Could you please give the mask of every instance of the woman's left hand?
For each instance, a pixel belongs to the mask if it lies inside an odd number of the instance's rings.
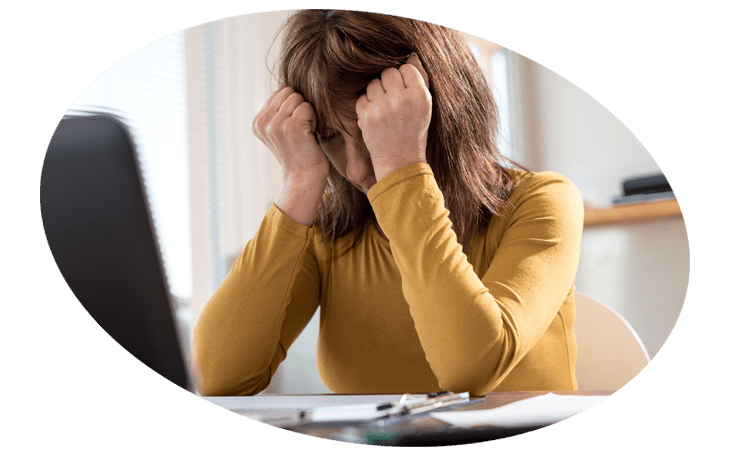
[[[356,103],[357,122],[370,155],[376,180],[379,181],[394,170],[416,163],[426,163],[426,151],[427,135],[432,113],[431,96],[428,89],[429,79],[417,55],[413,54],[408,58],[407,62],[398,68],[389,68],[383,71],[380,79],[374,79],[367,87],[367,93],[359,98]]]

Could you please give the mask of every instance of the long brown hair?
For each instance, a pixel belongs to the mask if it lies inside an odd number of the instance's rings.
[[[455,30],[416,20],[374,13],[336,10],[302,10],[292,15],[285,23],[282,51],[278,65],[280,79],[299,93],[313,106],[317,116],[318,132],[327,126],[342,127],[341,118],[357,119],[352,104],[365,90],[370,81],[379,77],[384,68],[402,65],[412,52],[416,52],[429,77],[432,100],[432,117],[428,132],[426,157],[444,198],[455,233],[464,250],[468,252],[471,234],[485,232],[491,219],[506,203],[516,183],[507,173],[503,158],[497,148],[498,120],[495,102],[482,71],[461,34]],[[331,166],[326,192],[320,206],[316,223],[321,226],[325,238],[332,241],[352,235],[351,247],[360,238],[368,224],[375,218],[367,197]]]

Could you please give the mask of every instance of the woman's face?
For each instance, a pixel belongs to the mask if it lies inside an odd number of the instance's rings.
[[[348,120],[342,120],[344,129],[334,128],[327,128],[319,137],[320,144],[324,152],[340,174],[346,178],[357,188],[365,194],[376,182],[370,154],[363,140],[361,132],[356,121]]]

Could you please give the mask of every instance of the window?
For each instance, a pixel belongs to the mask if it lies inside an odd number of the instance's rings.
[[[83,91],[68,110],[70,114],[89,112],[108,112],[122,118],[132,134],[137,150],[170,292],[179,304],[185,302],[192,293],[192,269],[189,188],[187,88],[184,32],[178,32],[156,41],[130,54],[104,72]]]
[[[500,128],[497,143],[498,148],[504,157],[511,159],[515,159],[512,147],[511,132],[511,124],[512,120],[510,88],[509,80],[510,76],[508,51],[496,45],[470,35],[466,35],[468,44],[473,54],[485,73],[497,106],[500,124]]]

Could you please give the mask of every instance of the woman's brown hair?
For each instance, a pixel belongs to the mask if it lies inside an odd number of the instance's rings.
[[[342,127],[341,118],[356,120],[354,101],[364,93],[369,82],[380,75],[383,70],[403,63],[415,51],[429,77],[432,100],[432,117],[428,132],[426,157],[444,197],[454,231],[465,252],[468,252],[471,234],[486,232],[490,220],[506,203],[516,183],[508,174],[496,145],[498,120],[495,102],[482,72],[461,34],[455,30],[416,20],[374,13],[334,10],[302,10],[292,15],[285,24],[281,56],[278,63],[280,79],[299,93],[313,106],[317,116],[317,128],[319,133],[327,127]],[[351,235],[353,246],[375,216],[367,198],[331,166],[326,192],[320,207],[316,223],[321,226],[324,238],[333,241]]]

